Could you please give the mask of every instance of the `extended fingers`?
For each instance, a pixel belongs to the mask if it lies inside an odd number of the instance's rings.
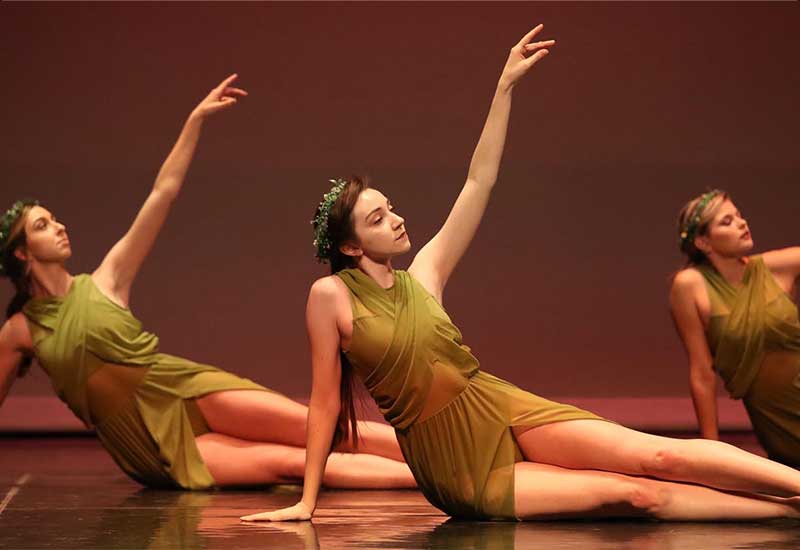
[[[215,90],[221,90],[219,91],[226,89],[238,76],[238,74],[234,73],[233,73],[225,79],[217,86],[216,85]]]
[[[222,92],[222,96],[230,96],[234,95],[242,97],[247,96],[248,92],[242,89],[238,88],[230,87],[226,87]]]
[[[549,50],[545,49],[540,49],[532,55],[524,60],[523,62],[527,68],[529,68],[540,60],[544,57],[549,54]]]
[[[543,28],[543,24],[539,24],[530,31],[517,43],[516,47],[521,49],[532,40],[532,38],[538,34]]]
[[[557,41],[551,39],[551,40],[540,41],[527,44],[525,44],[523,49],[527,52],[531,52],[540,48],[549,47],[553,46]]]
[[[253,514],[239,517],[239,519],[243,521],[253,522],[260,521],[271,521],[271,516],[275,513],[269,512],[262,512],[264,513]]]

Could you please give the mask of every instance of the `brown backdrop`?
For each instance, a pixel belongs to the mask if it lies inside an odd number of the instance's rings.
[[[676,250],[675,216],[683,201],[713,185],[731,190],[750,221],[759,251],[798,243],[798,173],[800,10],[796,3],[718,4],[456,4],[47,5],[0,4],[0,114],[0,203],[5,208],[18,196],[35,195],[67,222],[75,252],[69,267],[76,272],[92,270],[130,223],[190,108],[220,79],[235,70],[251,95],[234,110],[209,122],[184,190],[135,286],[132,307],[148,328],[162,336],[162,350],[227,368],[291,395],[306,395],[310,381],[303,315],[307,287],[326,270],[313,260],[309,219],[330,177],[366,171],[404,214],[415,249],[434,233],[458,193],[507,50],[534,24],[542,20],[559,45],[515,91],[510,134],[500,180],[479,235],[448,286],[445,304],[486,369],[544,395],[603,396],[674,396],[686,394],[686,365],[667,312],[667,279],[682,261]],[[50,391],[43,373],[36,370],[13,391],[38,395]],[[3,305],[11,293],[7,282],[0,293]]]

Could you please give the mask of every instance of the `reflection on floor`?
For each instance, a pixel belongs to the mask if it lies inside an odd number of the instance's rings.
[[[95,549],[244,548],[432,548],[607,549],[760,548],[795,550],[800,548],[800,524],[784,521],[726,524],[665,524],[643,521],[512,523],[454,522],[429,505],[417,491],[325,491],[313,523],[243,524],[236,519],[242,514],[289,505],[299,497],[299,487],[280,487],[267,490],[245,490],[196,493],[142,489],[122,475],[94,438],[4,438],[0,442],[0,549],[67,548]],[[743,436],[739,444],[754,446],[751,436]]]

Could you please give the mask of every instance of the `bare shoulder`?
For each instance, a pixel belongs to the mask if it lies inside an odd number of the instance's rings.
[[[796,274],[800,273],[800,246],[786,248],[773,250],[765,252],[761,255],[766,266],[772,271],[778,273],[791,273]]]
[[[0,329],[0,337],[5,345],[15,350],[31,353],[33,346],[29,327],[23,313],[19,312],[8,319]]]
[[[309,294],[309,298],[316,301],[333,302],[347,296],[348,290],[343,281],[338,277],[334,275],[330,275],[317,279],[311,286]]]
[[[671,287],[672,293],[681,295],[688,294],[692,294],[700,287],[704,284],[703,276],[698,270],[692,267],[688,267],[680,271],[674,276]]]
[[[316,280],[310,288],[307,307],[307,311],[314,312],[315,316],[325,312],[339,318],[347,314],[350,310],[350,303],[349,290],[343,281],[338,277],[334,275],[330,275]]]

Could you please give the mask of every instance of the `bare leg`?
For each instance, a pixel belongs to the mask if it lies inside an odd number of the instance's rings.
[[[198,437],[195,441],[205,464],[218,486],[227,486],[269,484],[302,484],[305,465],[305,449],[278,444],[247,441],[216,433],[208,433]],[[369,454],[333,452],[329,457],[323,479],[323,485],[333,488],[360,489],[388,489],[417,488],[408,466],[404,463]]]
[[[515,428],[515,435],[525,458],[533,462],[550,464],[573,469],[592,469],[654,477],[667,480],[696,483],[724,490],[762,493],[786,497],[800,495],[800,472],[788,467],[722,442],[702,439],[684,440],[646,434],[608,422],[593,420],[575,420],[544,425],[522,432],[520,428]]]
[[[237,390],[211,393],[195,400],[210,428],[215,432],[246,440],[278,443],[299,447],[306,447],[306,433],[307,407],[279,394],[254,390]],[[375,422],[359,421],[360,440],[357,452],[377,455],[395,460],[404,461],[394,431],[390,426]],[[348,443],[336,449],[342,451],[352,451],[353,447]]]
[[[779,498],[735,495],[700,486],[628,476],[620,474],[590,470],[572,470],[550,465],[523,462],[515,464],[515,509],[518,518],[532,520],[602,517],[651,517],[664,520],[685,521],[756,520],[783,517],[800,517],[797,506]]]

